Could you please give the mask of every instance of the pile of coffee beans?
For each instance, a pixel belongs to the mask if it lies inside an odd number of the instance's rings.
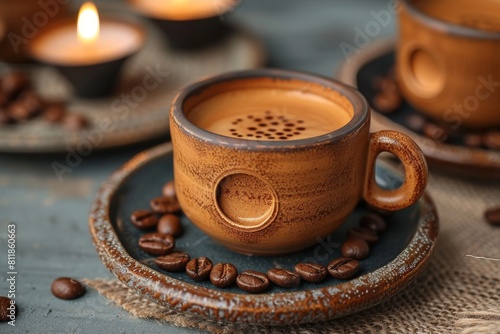
[[[485,148],[495,150],[500,150],[500,130],[494,130],[482,133],[455,131],[450,128],[431,121],[421,114],[417,113],[411,113],[405,120],[404,125],[412,131],[422,134],[428,138],[443,143],[461,142],[465,146],[473,148]],[[391,68],[386,75],[376,76],[372,81],[372,86],[376,93],[373,99],[372,103],[375,110],[383,114],[389,114],[394,113],[402,106],[403,98],[396,81],[394,68]]]
[[[492,225],[495,226],[500,226],[500,206],[498,207],[491,208],[486,211],[484,215],[486,220]]]
[[[169,181],[162,189],[162,197],[153,198],[150,202],[150,209],[134,211],[129,220],[138,230],[149,231],[138,239],[138,246],[145,252],[156,257],[154,261],[157,267],[168,272],[185,272],[189,278],[195,281],[209,280],[215,286],[219,288],[225,288],[236,284],[241,290],[251,293],[261,293],[268,289],[272,284],[284,288],[293,288],[298,286],[301,281],[312,283],[318,283],[324,280],[329,276],[336,279],[345,280],[352,278],[358,271],[360,267],[360,260],[364,259],[369,255],[370,247],[378,241],[380,236],[387,228],[386,220],[380,215],[375,213],[368,213],[361,218],[359,227],[351,229],[348,233],[348,237],[341,247],[342,257],[334,259],[326,266],[309,262],[296,264],[293,271],[280,268],[273,268],[264,273],[252,270],[246,270],[240,273],[232,263],[213,263],[211,259],[205,257],[191,258],[189,254],[175,250],[175,238],[182,234],[182,226],[180,218],[181,208],[177,199],[173,181]]]
[[[68,113],[64,102],[60,101],[47,101],[41,98],[34,89],[32,84],[28,75],[22,72],[10,72],[0,76],[0,126],[4,125],[22,123],[36,118],[40,118],[49,123],[62,125],[69,130],[80,130],[88,125],[88,119],[84,116],[72,113]]]

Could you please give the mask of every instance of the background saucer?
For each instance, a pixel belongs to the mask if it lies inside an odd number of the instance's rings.
[[[24,70],[30,73],[36,89],[43,98],[67,100],[69,111],[85,115],[89,118],[91,125],[83,131],[69,131],[58,125],[50,125],[41,120],[32,120],[22,124],[0,126],[0,152],[47,153],[65,152],[70,148],[88,141],[89,133],[96,133],[103,138],[93,143],[93,149],[98,149],[122,146],[161,137],[167,137],[169,132],[168,115],[171,101],[182,87],[205,76],[218,74],[227,71],[261,67],[265,62],[264,50],[259,40],[247,32],[235,30],[220,42],[205,49],[190,53],[170,49],[162,36],[156,31],[148,29],[148,42],[140,52],[126,63],[121,75],[120,83],[114,94],[106,98],[90,100],[79,99],[73,96],[70,86],[54,68],[27,65],[12,67],[0,63],[0,73],[14,69]],[[104,123],[111,124],[112,130],[102,131],[99,125]],[[147,86],[155,88],[145,89],[144,81],[147,77]]]
[[[459,175],[489,179],[500,179],[500,151],[466,147],[459,141],[451,143],[441,143],[428,138],[407,128],[403,122],[407,116],[418,111],[405,102],[398,110],[392,113],[382,114],[373,109],[371,129],[375,131],[386,129],[396,130],[405,133],[417,142],[429,162],[430,166],[452,172]],[[372,83],[373,78],[380,75],[386,75],[394,64],[394,55],[395,43],[393,39],[379,42],[375,42],[347,60],[341,68],[338,74],[338,79],[359,89],[371,104],[375,93]]]
[[[137,230],[129,221],[130,214],[135,210],[149,207],[149,199],[160,195],[163,184],[174,177],[171,144],[166,144],[144,152],[138,155],[113,174],[102,186],[92,207],[89,222],[91,234],[101,260],[116,277],[139,294],[163,306],[223,321],[277,325],[325,321],[362,310],[386,300],[408,285],[420,272],[429,259],[436,240],[438,227],[437,214],[431,199],[427,194],[416,204],[409,208],[392,214],[389,218],[389,229],[373,247],[370,257],[362,261],[360,271],[354,279],[347,282],[329,278],[319,284],[302,283],[298,288],[284,289],[275,286],[263,294],[251,295],[237,288],[219,289],[207,282],[194,282],[182,273],[167,273],[156,267],[152,258],[137,247],[138,238],[144,233]],[[183,217],[184,234],[176,240],[176,249],[185,251],[193,257],[207,256],[214,262],[232,262],[240,271],[251,269],[264,272],[273,267],[293,268],[295,263],[317,259],[323,265],[340,255],[339,245],[345,237],[346,231],[357,224],[360,216],[367,210],[362,204],[356,210],[342,227],[315,247],[288,256],[272,257],[251,257],[234,253],[215,243]],[[376,169],[378,182],[385,187],[394,188],[401,184],[400,177],[387,167],[380,166]]]

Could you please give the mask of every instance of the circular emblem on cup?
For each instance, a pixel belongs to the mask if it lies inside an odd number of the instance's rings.
[[[278,201],[276,193],[269,183],[251,172],[245,171],[232,171],[222,175],[215,184],[215,201],[218,212],[229,226],[238,230],[248,232],[255,232],[263,229],[273,222],[277,214]]]
[[[413,44],[409,46],[405,47],[403,53],[405,56],[402,62],[402,69],[407,83],[413,94],[425,99],[437,97],[443,90],[446,84],[446,76],[445,65],[441,58],[436,50],[432,50],[426,47]]]

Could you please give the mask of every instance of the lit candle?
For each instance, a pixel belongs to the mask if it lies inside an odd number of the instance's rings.
[[[33,43],[31,50],[38,60],[59,65],[79,65],[100,63],[120,58],[138,50],[143,43],[144,33],[134,25],[124,21],[109,19],[100,21],[96,7],[91,3],[85,3],[81,8],[77,21],[62,22],[42,33]]]
[[[221,15],[233,9],[239,2],[235,0],[161,0],[131,0],[132,5],[139,11],[148,16],[162,19],[181,20],[188,20],[201,19]]]
[[[129,21],[115,18],[100,19],[95,5],[91,3],[85,3],[81,8],[77,20],[64,20],[56,22],[42,31],[32,42],[29,46],[29,52],[34,59],[56,67],[61,73],[73,85],[76,95],[87,98],[103,97],[111,93],[117,82],[123,64],[126,59],[137,52],[143,45],[145,38],[144,30],[139,26]]]

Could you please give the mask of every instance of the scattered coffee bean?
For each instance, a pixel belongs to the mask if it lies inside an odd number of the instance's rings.
[[[485,213],[485,217],[486,219],[491,225],[500,226],[500,207],[495,207],[497,208],[492,208],[486,211]]]
[[[84,295],[86,290],[83,284],[76,280],[72,278],[65,277],[61,277],[54,280],[51,286],[51,291],[54,296],[60,299],[70,300],[78,298]]]
[[[10,316],[12,311],[8,309],[12,307],[11,305],[14,305],[14,310],[13,315],[17,314],[17,309],[15,305],[11,303],[11,299],[8,298],[3,296],[0,296],[0,322],[6,322],[11,320]]]
[[[41,111],[42,107],[43,107],[43,103],[39,96],[32,90],[31,89],[25,91],[19,96],[18,101],[23,104],[24,107],[29,111],[30,115],[34,115]]]
[[[236,282],[239,288],[247,292],[254,293],[258,293],[262,292],[267,289],[270,285],[270,281],[267,275],[263,273],[251,270],[246,270],[237,276]]]
[[[464,144],[469,147],[473,147],[473,148],[482,146],[483,142],[483,139],[481,135],[472,133],[468,133],[463,136],[463,138]]]
[[[227,287],[233,284],[238,276],[238,272],[236,267],[232,264],[228,263],[217,263],[213,268],[210,274],[210,280],[214,286],[221,288]]]
[[[359,260],[365,259],[369,254],[370,249],[368,244],[365,240],[357,238],[348,238],[341,246],[341,252],[344,257],[349,258],[353,258]]]
[[[11,119],[8,113],[5,109],[1,108],[0,109],[0,125],[5,125],[10,123],[11,121]]]
[[[378,76],[374,78],[372,84],[374,89],[382,93],[398,93],[399,91],[395,79],[388,75],[389,76]]]
[[[413,131],[418,132],[422,132],[426,122],[425,118],[420,115],[416,114],[410,114],[406,119],[406,123],[407,127]]]
[[[163,214],[170,213],[178,213],[180,210],[180,206],[178,202],[175,198],[167,197],[159,197],[151,200],[150,205],[152,209],[156,212]]]
[[[158,218],[156,214],[154,212],[146,210],[138,210],[131,214],[131,222],[139,229],[144,230],[154,228],[158,223]],[[159,232],[163,233],[164,232],[158,231]]]
[[[327,271],[325,267],[321,265],[313,263],[300,263],[295,265],[295,270],[303,280],[313,283],[318,283],[322,281],[327,275]]]
[[[268,271],[267,274],[269,278],[272,282],[278,286],[286,288],[290,288],[298,286],[300,283],[300,277],[297,273],[284,269],[273,268]]]
[[[394,93],[382,93],[376,95],[373,100],[374,108],[381,113],[385,114],[394,112],[401,106],[402,100],[401,95]]]
[[[483,136],[483,142],[486,147],[495,150],[500,150],[500,132],[496,132],[492,131],[487,133]]]
[[[45,108],[42,113],[42,118],[46,121],[50,123],[61,123],[64,118],[66,111],[65,107],[60,103],[49,103]]]
[[[346,279],[350,278],[355,275],[359,268],[359,261],[351,258],[338,258],[330,262],[327,267],[328,272],[333,278],[340,279]]]
[[[442,143],[446,142],[449,138],[449,135],[445,129],[433,123],[429,122],[425,124],[423,131],[424,135],[428,138],[433,140],[435,142]]]
[[[376,243],[379,239],[377,232],[373,231],[373,230],[361,227],[355,227],[357,228],[352,228],[348,233],[349,238],[359,238],[365,240],[367,243],[372,244]]]
[[[213,266],[212,261],[205,257],[201,257],[190,260],[186,267],[186,272],[189,277],[195,281],[199,281],[206,280],[209,276],[212,270]]]
[[[6,95],[12,96],[20,92],[26,88],[30,85],[29,79],[27,75],[21,72],[12,72],[5,74],[0,82],[0,88],[2,92],[8,94]]]
[[[62,121],[63,126],[69,130],[73,131],[77,131],[81,130],[85,128],[89,125],[89,122],[87,118],[82,115],[77,114],[73,113],[66,113]]]
[[[369,229],[375,232],[380,233],[384,232],[387,228],[387,224],[384,218],[377,214],[373,213],[368,213],[363,216],[360,221],[360,225],[361,227]]]
[[[163,233],[170,234],[175,237],[179,236],[182,232],[182,227],[181,222],[179,217],[172,214],[165,214],[160,218],[158,222],[157,229],[158,232]]]
[[[162,255],[166,255],[174,249],[175,245],[175,240],[172,236],[168,234],[158,233],[152,233],[141,236],[138,243],[140,248],[147,253],[151,255],[161,256]]]
[[[175,198],[176,197],[175,186],[174,181],[170,181],[166,183],[162,189],[162,192],[163,196],[171,198]]]
[[[18,122],[23,122],[27,120],[31,117],[31,112],[20,102],[16,101],[16,102],[10,104],[7,110],[9,116],[13,121]]]
[[[155,259],[155,264],[162,269],[167,271],[174,272],[181,271],[185,269],[187,264],[190,260],[190,256],[187,254],[179,252],[175,252]]]
[[[3,107],[7,105],[9,101],[10,100],[8,95],[5,93],[0,91],[0,107]]]

